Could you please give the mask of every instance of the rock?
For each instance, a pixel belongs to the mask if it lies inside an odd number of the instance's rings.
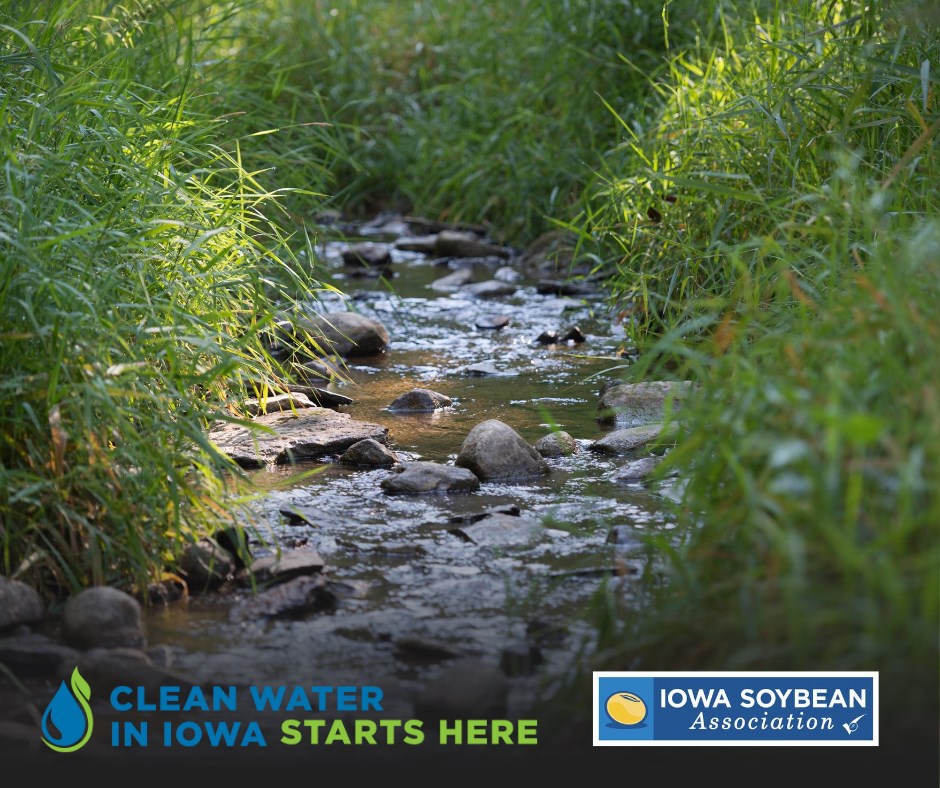
[[[288,525],[292,526],[307,525],[316,527],[324,523],[331,523],[336,520],[336,516],[324,510],[316,507],[299,505],[291,505],[279,508],[279,514],[283,516],[286,520]]]
[[[290,392],[305,395],[315,406],[332,408],[340,406],[353,404],[354,400],[348,396],[334,392],[319,387],[304,385],[292,384],[288,384],[287,387]]]
[[[179,687],[184,693],[195,684],[184,676],[154,664],[145,652],[134,648],[124,647],[111,649],[95,648],[81,654],[74,665],[64,664],[60,666],[59,678],[67,682],[74,667],[78,667],[80,673],[92,687],[112,687],[120,685],[135,687],[143,687],[148,696],[157,696],[163,686]]]
[[[597,406],[596,421],[606,424],[615,424],[622,428],[661,423],[664,419],[667,399],[671,399],[671,406],[673,413],[680,409],[682,400],[688,393],[690,384],[686,382],[653,381],[631,384],[614,384],[604,390]]]
[[[0,638],[0,664],[4,665],[20,679],[31,678],[45,679],[56,676],[61,665],[75,666],[80,652],[46,636],[35,633]]]
[[[500,664],[504,674],[510,677],[534,675],[538,666],[544,661],[542,653],[537,644],[524,642],[508,646],[502,650],[500,657]]]
[[[299,577],[257,594],[232,608],[229,613],[230,620],[235,623],[251,620],[270,618],[299,618],[311,613],[335,610],[337,603],[336,597],[327,587],[327,579],[320,574]]]
[[[486,330],[491,329],[499,330],[510,324],[510,318],[503,315],[493,315],[491,316],[481,316],[476,319],[475,324],[477,328]]]
[[[244,406],[245,411],[252,416],[264,413],[269,413],[314,407],[314,403],[304,394],[298,393],[287,393],[267,397],[263,399],[252,398],[245,401]]]
[[[393,470],[393,474],[382,481],[380,486],[389,494],[412,494],[458,492],[472,492],[478,490],[480,486],[479,479],[469,470],[452,466],[423,461],[403,463]]]
[[[453,515],[447,518],[448,524],[466,525],[470,525],[494,514],[499,514],[513,516],[520,516],[521,512],[520,508],[514,504],[509,504],[490,508],[479,512],[464,514]]]
[[[430,389],[416,388],[396,398],[388,407],[388,411],[409,413],[420,412],[431,412],[441,408],[452,406],[452,398]]]
[[[237,525],[233,525],[213,532],[213,539],[233,558],[235,570],[243,568],[253,562],[248,537],[244,527]]]
[[[611,477],[614,481],[626,483],[638,483],[646,481],[662,460],[660,457],[645,457],[625,464],[614,472]]]
[[[508,250],[485,241],[472,233],[449,230],[443,230],[436,237],[434,249],[434,254],[439,257],[483,257],[490,256],[502,258],[510,257]]]
[[[85,589],[69,599],[63,608],[61,620],[61,635],[67,644],[79,649],[130,647],[139,648],[146,645],[142,607],[130,594],[114,588],[100,586]]]
[[[557,331],[544,331],[537,337],[536,341],[541,344],[556,344],[561,340]]]
[[[326,591],[332,594],[339,601],[350,599],[364,599],[368,597],[371,587],[369,581],[351,579],[345,580],[331,580],[327,579]]]
[[[530,544],[538,540],[543,534],[543,528],[537,520],[531,518],[504,514],[492,514],[470,525],[451,529],[450,532],[463,540],[480,546],[491,547],[517,546]]]
[[[535,443],[533,447],[542,457],[549,458],[557,458],[577,453],[581,451],[581,446],[579,442],[568,433],[564,431],[555,431],[544,436]]]
[[[476,658],[466,658],[460,660],[437,675],[422,688],[415,699],[414,704],[416,717],[423,719],[483,719],[502,718],[506,715],[509,685],[500,668]]]
[[[551,230],[536,238],[519,256],[515,262],[519,269],[532,275],[539,276],[554,276],[565,275],[571,268],[573,260],[573,253],[577,243],[577,239],[572,233],[560,230]]]
[[[433,254],[435,250],[437,239],[437,234],[431,234],[419,236],[408,236],[399,238],[394,243],[395,248],[402,251],[415,252],[427,255]]]
[[[389,343],[389,335],[385,327],[377,321],[354,312],[344,311],[336,311],[321,315],[296,318],[296,325],[312,335],[324,352],[336,354],[343,357],[376,355],[384,351]]]
[[[370,267],[382,267],[390,265],[392,261],[391,254],[387,246],[370,242],[366,242],[353,245],[342,251],[341,255],[345,265],[360,265]]]
[[[617,526],[613,526],[608,533],[606,543],[613,544],[621,547],[634,548],[642,546],[642,542],[637,533],[636,529],[631,526],[621,525]]]
[[[439,292],[447,292],[456,290],[472,282],[475,277],[471,268],[463,268],[433,281],[428,287]]]
[[[395,464],[398,460],[397,455],[384,445],[370,438],[359,441],[348,448],[339,458],[340,462],[352,465],[387,467]]]
[[[395,656],[400,660],[411,663],[425,664],[458,658],[463,655],[459,650],[444,642],[432,639],[413,637],[402,637],[395,642]]]
[[[41,621],[46,611],[39,595],[33,588],[19,581],[0,576],[0,630],[8,629],[16,626],[34,624]]]
[[[588,448],[592,451],[608,454],[617,455],[630,454],[645,448],[658,439],[662,430],[662,424],[655,424],[616,430],[589,444]]]
[[[493,362],[480,362],[463,367],[462,370],[465,374],[472,376],[479,376],[479,377],[499,374],[498,370]]]
[[[581,330],[579,326],[574,326],[568,330],[565,334],[561,336],[561,342],[572,342],[578,344],[582,343],[586,341],[586,336]]]
[[[510,266],[503,266],[494,272],[493,277],[495,280],[511,283],[518,283],[523,277],[523,275],[515,269]]]
[[[482,282],[464,285],[459,289],[459,293],[478,298],[487,299],[513,295],[518,289],[517,285],[496,280],[487,280]]]
[[[252,423],[270,429],[273,433],[250,430],[247,426],[226,422],[219,423],[209,432],[209,438],[214,441],[218,448],[243,467],[262,467],[268,464],[292,464],[298,461],[339,454],[358,441],[371,438],[383,443],[387,442],[388,428],[373,423],[354,421],[350,415],[325,408],[313,407],[296,412],[282,412],[256,417]]]
[[[177,575],[165,571],[159,580],[149,583],[147,589],[147,596],[151,605],[168,605],[188,600],[188,587],[185,581]]]
[[[299,549],[283,552],[280,556],[274,555],[261,557],[255,560],[250,567],[251,572],[260,582],[271,580],[281,582],[307,575],[315,574],[321,571],[326,564],[314,547],[306,547]]]
[[[191,592],[200,593],[215,588],[232,577],[236,568],[233,556],[212,538],[202,538],[197,542],[186,547],[179,560],[179,569]]]
[[[535,449],[523,440],[517,432],[500,420],[492,419],[476,425],[464,439],[455,463],[459,467],[467,468],[482,480],[524,479],[536,477],[549,472],[549,467]]]
[[[570,296],[593,295],[597,293],[596,289],[584,282],[580,281],[549,279],[544,279],[537,282],[536,287],[537,293],[545,295],[557,295]]]

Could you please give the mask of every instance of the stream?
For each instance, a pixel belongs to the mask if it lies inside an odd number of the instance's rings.
[[[395,248],[393,235],[352,235],[326,242],[320,252],[332,283],[344,293],[318,292],[315,307],[322,312],[349,308],[384,324],[391,342],[382,355],[348,360],[348,380],[329,385],[355,402],[339,409],[358,419],[388,426],[388,445],[402,457],[452,464],[468,431],[484,419],[500,419],[531,443],[553,430],[567,430],[583,448],[570,456],[549,460],[550,473],[535,481],[513,483],[484,482],[477,493],[388,495],[379,485],[391,472],[324,461],[252,471],[251,478],[261,492],[252,503],[255,557],[280,547],[314,546],[326,563],[328,576],[346,590],[336,610],[297,620],[230,621],[231,595],[192,596],[186,604],[150,607],[146,622],[149,642],[170,649],[173,668],[203,683],[308,683],[313,674],[321,684],[363,679],[383,685],[388,703],[395,697],[406,706],[419,684],[458,656],[473,656],[502,666],[509,679],[509,712],[521,712],[590,649],[595,634],[588,610],[603,583],[629,602],[645,559],[637,541],[614,545],[607,540],[613,526],[642,530],[672,528],[662,502],[671,489],[619,483],[608,478],[624,459],[588,451],[586,446],[609,431],[594,419],[601,383],[617,379],[626,362],[616,351],[625,344],[623,331],[606,312],[602,294],[574,297],[538,293],[536,282],[512,268],[512,259],[443,260]],[[509,505],[544,526],[526,545],[476,545],[453,534],[458,518]],[[517,292],[497,299],[433,290],[429,285],[457,268],[470,267],[475,281],[514,280]],[[379,279],[343,265],[342,252],[353,241],[388,244],[393,260]],[[391,413],[386,408],[398,396],[414,388],[428,388],[451,397],[453,405],[430,413]],[[577,325],[586,341],[542,344],[536,340],[543,331],[564,332]],[[475,327],[481,317],[508,316],[509,324],[499,330]],[[307,521],[292,525],[280,512],[294,508],[308,512]],[[468,365],[489,363],[489,374],[473,374]]]

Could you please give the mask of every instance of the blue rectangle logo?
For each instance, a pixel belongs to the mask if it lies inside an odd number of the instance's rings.
[[[878,672],[602,672],[593,672],[594,746],[666,745],[701,746],[745,745],[816,746],[878,746]]]

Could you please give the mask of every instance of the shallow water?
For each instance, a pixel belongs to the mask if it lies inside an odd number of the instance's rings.
[[[512,678],[512,702],[523,704],[561,675],[593,640],[590,606],[603,583],[629,603],[646,559],[642,548],[607,544],[610,527],[624,524],[644,533],[671,528],[662,503],[672,490],[615,483],[608,477],[623,461],[586,451],[550,462],[551,474],[527,483],[484,483],[478,493],[388,496],[379,485],[390,471],[353,468],[329,461],[255,472],[252,477],[263,493],[252,505],[260,540],[253,548],[261,555],[275,543],[288,547],[312,544],[327,562],[327,575],[348,588],[336,612],[294,621],[230,623],[227,612],[238,596],[193,598],[187,604],[149,610],[147,624],[150,641],[171,647],[175,667],[199,681],[253,683],[333,678],[375,682],[399,688],[402,699],[419,680],[448,664],[409,645],[409,639],[429,640],[498,663],[505,649],[536,647],[543,661],[535,672]],[[452,270],[419,254],[396,251],[388,279],[345,278],[339,254],[345,243],[333,241],[322,250],[331,278],[349,297],[325,292],[319,300],[320,309],[351,308],[383,322],[392,340],[382,356],[350,360],[349,381],[331,386],[356,401],[340,410],[389,427],[389,445],[405,458],[452,463],[468,430],[485,419],[501,419],[532,443],[552,429],[568,430],[584,447],[607,432],[593,419],[601,383],[621,376],[626,361],[616,353],[625,343],[623,332],[606,313],[604,301],[537,294],[534,281],[521,278],[516,295],[488,301],[429,289],[428,285]],[[543,524],[529,544],[498,548],[474,545],[457,537],[447,518],[513,503]],[[385,409],[398,395],[417,387],[434,389],[454,399],[451,407],[429,414],[393,414]],[[534,340],[545,330],[564,331],[577,324],[588,338],[583,344],[541,345]],[[321,510],[313,525],[289,526],[278,510],[294,505]],[[511,324],[500,330],[475,328],[476,319],[485,315],[508,315]],[[466,374],[465,365],[492,361],[498,374],[481,377]],[[499,264],[475,266],[475,281],[491,279]],[[316,471],[298,482],[294,477],[302,471]]]

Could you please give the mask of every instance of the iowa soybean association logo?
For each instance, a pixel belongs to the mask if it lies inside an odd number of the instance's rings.
[[[594,746],[625,745],[777,745],[878,746],[878,672],[699,672],[695,673],[615,672],[594,672]]]
[[[90,739],[93,729],[93,715],[89,704],[91,689],[76,667],[73,671],[68,685],[63,681],[44,712],[41,722],[42,740],[49,748],[57,752],[68,753],[81,749]]]

